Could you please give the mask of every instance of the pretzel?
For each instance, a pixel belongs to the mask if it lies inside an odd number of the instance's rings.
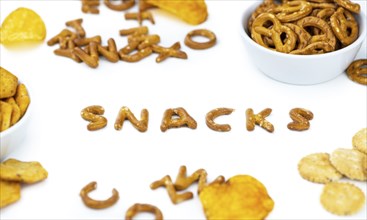
[[[127,45],[119,50],[120,57],[124,55],[128,55],[129,54],[133,51],[137,49],[140,43],[141,42],[135,41],[131,41],[133,42],[129,42],[128,45]]]
[[[273,0],[264,0],[254,11],[249,19],[247,26],[248,28],[248,32],[251,33],[252,26],[253,22],[257,16],[261,14],[262,13],[266,12],[271,9],[275,7],[276,7],[276,5]]]
[[[275,15],[270,13],[261,13],[254,21],[252,27],[251,36],[253,40],[262,46],[269,48],[267,44],[264,43],[263,38],[265,36],[271,38],[274,43],[276,51],[286,53],[288,53],[294,49],[296,44],[297,38],[296,34],[288,27],[281,24],[281,22],[277,19]],[[270,21],[273,25],[269,28],[264,27],[264,25]],[[287,37],[283,41],[281,38],[282,33],[285,33]]]
[[[255,115],[253,111],[254,110],[250,108],[246,110],[246,126],[248,131],[252,131],[255,129],[255,125],[259,125],[260,126],[269,132],[273,132],[274,130],[274,128],[272,124],[265,119],[268,115],[269,116],[272,111],[272,109],[268,108],[265,109],[259,113]]]
[[[186,36],[184,41],[185,45],[191,48],[192,49],[207,49],[214,46],[216,42],[216,36],[212,31],[205,29],[195,29],[197,30],[190,31]],[[208,38],[208,41],[206,42],[196,42],[191,38],[195,36],[202,36]]]
[[[334,50],[334,49],[330,44],[326,42],[321,41],[319,42],[311,43],[304,48],[291,51],[290,54],[300,55],[304,55],[319,54],[330,52]]]
[[[312,12],[312,7],[310,3],[305,1],[288,1],[286,3],[268,10],[268,12],[274,13],[278,19],[282,22],[292,22],[304,17],[308,15]]]
[[[178,107],[180,108],[168,109],[164,112],[164,114],[163,119],[160,128],[162,132],[164,132],[168,129],[172,128],[176,128],[186,126],[192,129],[196,129],[197,125],[197,122],[188,114],[184,108]],[[171,118],[174,116],[178,116],[180,118]]]
[[[141,26],[143,20],[148,20],[153,24],[155,24],[155,21],[153,15],[152,16],[151,12],[145,11],[140,11],[136,13],[125,13],[125,19],[128,20],[137,20]]]
[[[351,12],[348,11],[341,7],[340,6],[337,10],[330,18],[331,27],[335,35],[344,46],[350,45],[352,43],[358,38],[359,31],[358,24]]]
[[[121,130],[124,122],[125,120],[129,120],[136,129],[141,132],[145,132],[147,130],[148,126],[148,124],[149,114],[147,109],[143,109],[141,112],[141,119],[140,121],[136,119],[136,118],[129,108],[124,106],[125,107],[121,107],[115,122],[115,124],[114,126],[116,130]]]
[[[95,14],[99,14],[99,10],[98,7],[100,4],[99,0],[82,0],[82,12],[87,13]]]
[[[333,3],[327,3],[329,2],[322,3],[318,3],[310,2],[311,5],[314,10],[316,9],[320,9],[331,8],[336,9],[337,7],[337,5]]]
[[[115,4],[110,2],[113,0],[104,0],[104,4],[109,8],[116,11],[121,11],[126,10],[134,6],[135,4],[135,0],[119,0],[122,2],[119,4]]]
[[[119,194],[117,190],[115,189],[112,190],[112,196],[106,200],[95,200],[89,197],[88,193],[96,189],[97,182],[92,182],[83,187],[80,193],[80,195],[85,205],[91,208],[96,209],[102,209],[107,208],[113,205],[117,202],[119,198]]]
[[[67,39],[73,39],[77,38],[77,35],[73,32],[67,29],[63,29],[60,33],[53,37],[49,40],[47,41],[47,45],[50,46],[52,46],[58,43],[60,43],[64,42],[65,46],[61,46],[61,48],[65,48],[66,46],[65,42],[67,42]]]
[[[307,46],[309,41],[311,37],[311,36],[307,31],[292,23],[285,23],[284,26],[286,26],[290,28],[297,36],[296,49],[302,49]]]
[[[352,62],[347,69],[347,76],[353,81],[363,85],[367,85],[367,59],[360,59]]]
[[[98,53],[102,55],[108,60],[111,62],[117,62],[119,61],[119,57],[116,46],[114,39],[110,38],[108,41],[108,47],[106,48],[102,46],[99,44],[97,45],[97,49]]]
[[[170,177],[171,176],[166,175],[161,179],[152,183],[151,183],[150,187],[153,191],[154,190],[162,186],[165,186],[169,195],[170,199],[171,199],[172,203],[177,204],[186,200],[192,199],[193,197],[193,193],[189,192],[185,192],[181,194],[178,194]]]
[[[78,47],[75,47],[72,52],[75,55],[89,66],[93,68],[99,67],[98,66],[99,60],[99,56],[97,48],[97,43],[93,42],[92,41],[89,45],[89,53],[86,52],[82,49]]]
[[[231,126],[228,124],[218,124],[214,122],[214,119],[222,115],[227,115],[231,114],[234,110],[235,109],[225,108],[217,108],[212,110],[206,114],[206,123],[209,128],[215,131],[218,131],[227,132],[231,130]]]
[[[187,59],[187,55],[185,52],[178,50],[182,47],[181,46],[179,42],[174,43],[171,47],[167,48],[156,45],[155,44],[151,45],[152,49],[154,53],[159,53],[159,55],[156,59],[156,62],[159,63],[166,59],[166,58],[171,57],[179,58],[183,59]]]
[[[101,115],[103,115],[105,110],[104,109],[102,106],[97,105],[93,105],[83,109],[81,112],[81,117],[85,120],[89,121],[90,122],[87,126],[87,129],[90,131],[98,130],[104,128],[107,124],[107,120],[106,118]]]
[[[77,19],[73,20],[66,22],[66,26],[67,26],[71,27],[75,29],[77,35],[81,38],[85,37],[86,34],[84,29],[81,24],[82,24],[83,20],[84,19]]]
[[[67,57],[72,59],[76,62],[79,63],[83,61],[77,56],[73,53],[73,49],[75,48],[75,44],[72,39],[69,39],[67,42],[67,48],[65,49],[60,48],[55,50],[54,49],[54,54],[61,56]]]
[[[140,204],[136,203],[127,210],[125,216],[125,220],[132,220],[135,215],[142,212],[149,212],[155,215],[155,219],[158,220],[163,220],[163,215],[159,208],[158,208],[155,206],[148,204]]]
[[[138,47],[136,47],[140,50],[148,47],[152,45],[156,44],[160,42],[160,36],[155,34],[156,35],[141,35],[137,36],[131,35],[128,37],[128,43],[130,44],[134,44],[132,43],[136,42],[138,43]]]
[[[120,59],[127,62],[135,62],[139,61],[148,56],[151,54],[152,54],[152,49],[149,47],[146,48],[141,50],[131,55],[124,54],[120,49],[119,53]]]
[[[288,129],[298,131],[308,130],[310,126],[310,125],[309,121],[313,119],[313,113],[310,111],[306,109],[302,108],[295,108],[291,110],[289,114],[293,122],[291,122],[287,125]]]
[[[119,31],[119,33],[121,36],[132,35],[143,35],[148,33],[148,27],[146,26],[140,26],[138,27],[126,29],[123,29]]]
[[[101,44],[102,38],[101,40],[101,36],[97,35],[96,36],[88,38],[78,38],[74,39],[74,43],[78,46],[80,47],[85,46],[91,43],[92,42],[99,44]]]
[[[358,14],[359,12],[360,14],[360,5],[358,3],[354,3],[349,0],[335,0],[333,1],[342,7],[350,11]]]

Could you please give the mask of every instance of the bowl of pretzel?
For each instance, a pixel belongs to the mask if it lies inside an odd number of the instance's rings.
[[[246,48],[252,60],[257,68],[266,75],[271,78],[281,82],[298,85],[310,85],[322,83],[335,78],[344,72],[353,61],[366,37],[366,15],[361,10],[360,5],[347,0],[301,0],[287,1],[265,0],[262,2],[258,2],[246,9],[241,18],[241,34],[244,40]]]

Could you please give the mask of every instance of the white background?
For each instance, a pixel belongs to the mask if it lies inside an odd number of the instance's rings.
[[[238,174],[249,174],[262,182],[275,202],[275,206],[268,219],[367,219],[366,207],[354,216],[339,217],[324,210],[319,201],[323,185],[309,182],[301,178],[297,170],[298,160],[309,154],[319,152],[331,152],[338,147],[351,148],[351,137],[366,124],[366,87],[350,81],[344,73],[329,82],[310,86],[294,86],[275,81],[265,76],[254,67],[240,35],[241,15],[254,1],[236,0],[207,1],[209,16],[206,22],[197,26],[189,25],[163,11],[154,10],[155,26],[145,21],[152,34],[160,34],[162,46],[169,46],[177,41],[181,42],[182,48],[188,55],[188,60],[170,58],[158,65],[155,61],[155,54],[138,63],[111,63],[102,59],[97,69],[92,69],[87,66],[52,54],[58,46],[48,47],[45,42],[34,49],[23,51],[14,51],[1,46],[1,66],[15,74],[28,86],[31,97],[32,112],[30,128],[23,143],[10,157],[25,161],[39,161],[50,172],[47,180],[36,184],[22,187],[20,201],[1,210],[1,219],[123,219],[127,208],[136,203],[148,203],[158,206],[166,219],[205,219],[202,207],[196,192],[197,184],[187,189],[195,194],[193,199],[176,205],[172,204],[164,188],[150,190],[150,183],[168,174],[174,179],[180,166],[186,164],[189,174],[200,168],[207,169],[209,181],[223,174],[227,179]],[[119,48],[126,45],[127,39],[118,35],[118,30],[138,26],[137,21],[125,21],[123,13],[110,10],[101,2],[99,15],[82,14],[80,1],[1,1],[0,3],[1,23],[7,14],[19,7],[26,7],[34,10],[44,19],[47,29],[46,41],[65,28],[65,22],[77,18],[84,18],[83,25],[89,37],[100,34],[105,44],[109,37],[114,37]],[[163,113],[167,108],[184,107],[198,123],[198,129],[192,130],[187,128],[171,129],[164,133],[159,130]],[[120,192],[120,200],[113,207],[103,210],[93,210],[86,207],[78,196],[81,188],[92,181],[98,181],[97,190],[90,195],[95,199],[104,199],[110,196],[113,187]],[[139,119],[141,108],[148,108],[150,116],[148,132],[141,133],[134,129],[129,122],[125,122],[122,131],[115,131],[113,124],[121,106],[128,106]],[[183,42],[187,32],[199,28],[211,29],[217,36],[217,43],[212,49],[197,51],[186,47]],[[108,119],[108,126],[102,130],[90,132],[86,129],[87,122],[80,117],[80,110],[91,105],[102,105],[106,111],[104,116]],[[253,132],[246,131],[246,108],[252,108],[256,114],[266,108],[272,108],[274,112],[267,118],[275,127],[275,133],[269,133],[257,126]],[[294,107],[306,108],[315,113],[309,131],[299,132],[287,130],[287,124],[292,121],[287,114]],[[205,114],[216,107],[226,107],[236,109],[231,115],[218,118],[217,123],[229,123],[232,127],[231,132],[221,133],[212,131],[205,124]],[[357,57],[366,59],[366,41]],[[366,183],[353,181],[357,185],[366,193]],[[362,11],[366,11],[366,1],[359,1]],[[148,214],[136,216],[142,218],[153,218]],[[129,11],[137,11],[136,6]]]

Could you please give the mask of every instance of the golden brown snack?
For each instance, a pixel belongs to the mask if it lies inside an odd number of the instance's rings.
[[[352,144],[354,148],[355,149],[365,154],[367,154],[367,128],[364,128],[360,130],[352,137]]]
[[[1,101],[0,102],[0,119],[1,117],[0,123],[1,121],[0,128],[0,132],[4,131],[10,127],[11,125],[11,121],[13,109],[11,104]]]
[[[274,7],[267,11],[268,12],[274,13],[278,19],[282,22],[291,22],[296,21],[308,15],[312,12],[312,6],[309,2],[305,1],[286,1],[286,2],[276,7]]]
[[[124,53],[124,51],[120,50],[119,53],[120,59],[127,62],[137,62],[147,57],[153,53],[153,52],[151,48],[152,47],[148,47],[137,51],[136,53],[129,55]]]
[[[141,119],[140,121],[138,120],[137,119],[128,107],[125,106],[120,108],[118,115],[116,119],[115,124],[114,126],[116,130],[121,130],[124,122],[125,120],[129,120],[134,127],[139,131],[141,132],[145,132],[148,128],[149,113],[147,109],[142,109],[141,114]]]
[[[344,216],[353,214],[357,212],[362,208],[365,203],[365,196],[362,190],[350,183],[334,182],[325,184],[320,199],[322,206],[328,211],[334,214]]]
[[[80,193],[80,195],[84,204],[90,208],[97,209],[102,209],[107,208],[113,205],[117,202],[119,198],[119,194],[117,190],[115,189],[112,190],[112,196],[106,200],[95,200],[89,197],[88,193],[96,189],[97,182],[92,182],[83,187]]]
[[[196,0],[192,1],[182,0],[169,1],[165,0],[139,0],[151,5],[156,6],[177,16],[190,24],[197,25],[204,22],[207,19],[208,13],[206,4],[204,0]]]
[[[0,178],[0,208],[2,208],[15,202],[19,200],[21,195],[20,193],[21,188],[21,184],[18,182],[1,180]]]
[[[212,31],[205,29],[195,29],[197,30],[190,31],[186,36],[184,41],[185,45],[191,48],[192,49],[207,49],[214,46],[216,43],[216,36]],[[195,36],[200,36],[208,38],[208,41],[204,42],[197,42],[192,39]]]
[[[159,46],[155,44],[151,45],[152,49],[154,53],[158,53],[160,55],[156,58],[156,62],[159,63],[168,58],[169,57],[173,57],[183,59],[187,59],[187,54],[184,52],[180,50],[181,46],[179,42],[174,43],[171,47],[167,48],[160,46]]]
[[[48,173],[39,162],[25,162],[14,159],[7,159],[7,160],[1,163],[0,164],[0,179],[8,181],[15,181],[25,183],[33,183],[41,181],[47,178],[48,177]]]
[[[341,179],[343,175],[339,172],[337,170],[331,163],[330,160],[330,155],[327,153],[314,153],[304,157],[299,161],[298,166],[298,170],[301,177],[309,181],[317,183],[326,183],[334,181]]]
[[[100,4],[100,1],[98,0],[82,0],[82,12],[87,13],[95,14],[99,14],[99,10],[98,8]]]
[[[351,149],[347,149],[339,148],[335,150],[334,150],[331,155],[330,160],[333,166],[341,173],[347,177],[354,180],[366,181],[367,179],[367,155],[358,151],[359,150]]]
[[[222,184],[218,183],[209,185],[203,189],[199,196],[204,209],[205,215],[208,220],[215,219],[265,219],[267,215],[271,212],[274,206],[274,202],[268,194],[267,190],[263,184],[253,177],[246,175],[239,175],[232,177],[226,182]]]
[[[73,32],[67,29],[63,29],[60,33],[56,35],[49,40],[47,41],[47,45],[50,46],[52,46],[58,43],[60,44],[60,48],[65,49],[68,45],[68,41],[70,40],[72,41],[77,38],[77,35]]]
[[[105,57],[108,61],[113,62],[115,62],[114,63],[119,61],[119,57],[118,53],[114,39],[110,38],[107,43],[109,43],[108,44],[107,48],[106,48],[99,44],[97,45],[97,49],[98,53]]]
[[[359,33],[359,29],[358,24],[352,13],[348,11],[341,7],[339,7],[335,13],[330,17],[330,21],[331,27],[335,35],[343,45],[343,46],[347,46],[354,42],[358,37]]]
[[[104,0],[104,4],[109,8],[116,11],[123,11],[128,9],[134,6],[135,4],[135,0],[120,0],[120,4],[112,3],[112,0]],[[115,0],[114,2],[116,2]]]
[[[248,131],[252,131],[255,129],[255,125],[259,125],[260,126],[269,132],[273,132],[274,130],[274,126],[269,122],[265,119],[265,118],[271,114],[272,110],[273,109],[267,108],[265,109],[259,113],[255,115],[252,109],[250,108],[246,110],[246,127]]]
[[[21,111],[18,105],[13,97],[11,97],[6,99],[5,98],[5,102],[11,105],[12,107],[12,111],[10,125],[11,126],[18,122],[21,117]],[[1,112],[0,114],[1,116]]]
[[[105,110],[104,109],[102,106],[97,105],[93,105],[85,108],[81,111],[81,117],[85,120],[89,121],[90,122],[87,126],[87,129],[90,131],[98,130],[104,128],[107,124],[107,120],[106,118],[101,115],[103,115]]]
[[[145,11],[138,11],[140,12],[132,13],[125,13],[125,19],[128,20],[136,20],[138,21],[141,26],[143,21],[144,20],[148,20],[153,24],[155,24],[155,21],[153,16],[151,12]]]
[[[187,112],[184,108],[180,107],[179,108],[169,109],[167,109],[164,113],[163,119],[160,127],[162,132],[164,132],[168,129],[173,128],[177,128],[181,127],[186,126],[192,129],[196,129],[197,125],[197,123]],[[177,116],[180,118],[173,118],[173,116]]]
[[[31,100],[30,99],[26,86],[24,84],[20,83],[17,88],[16,93],[14,97],[15,100],[18,106],[19,106],[21,117],[25,114],[27,110]]]
[[[231,114],[234,110],[235,109],[225,108],[216,108],[207,113],[206,118],[206,123],[209,128],[215,131],[219,131],[226,132],[231,130],[231,126],[228,124],[218,124],[214,122],[214,119],[218,117],[223,115],[227,115]]]
[[[134,216],[142,212],[148,212],[154,214],[156,220],[163,220],[163,215],[159,208],[158,208],[155,206],[148,204],[140,204],[136,203],[127,210],[125,216],[125,220],[132,220]]]
[[[307,31],[302,28],[299,27],[299,26],[292,23],[285,23],[284,25],[290,28],[297,36],[297,40],[295,49],[301,49],[305,48],[308,44],[309,39],[310,41],[311,36]]]
[[[18,78],[10,72],[0,66],[0,99],[11,97],[16,93],[16,89],[18,85]]]
[[[350,11],[358,14],[359,12],[360,14],[360,5],[358,3],[354,3],[349,0],[335,0],[333,1],[342,7]]]
[[[293,121],[294,122],[291,122],[287,125],[288,129],[298,131],[308,130],[310,126],[310,125],[309,121],[313,119],[313,113],[310,111],[306,109],[302,108],[295,108],[290,111],[290,116]]]
[[[356,82],[363,85],[367,85],[367,59],[359,59],[352,62],[347,69],[347,74],[348,78],[355,82]]]
[[[146,26],[140,26],[138,27],[126,29],[123,29],[119,31],[119,34],[122,36],[132,35],[136,35],[136,36],[148,34],[148,27]]]
[[[86,36],[86,33],[83,27],[82,26],[83,19],[79,18],[81,19],[77,19],[65,22],[66,26],[74,28],[79,38],[82,38]]]
[[[89,53],[86,52],[82,49],[78,47],[75,47],[72,52],[72,53],[85,63],[92,68],[97,68],[99,64],[99,59],[98,48],[98,44],[94,42],[90,42],[89,47]]]

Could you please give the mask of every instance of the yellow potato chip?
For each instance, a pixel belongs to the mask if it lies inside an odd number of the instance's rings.
[[[21,187],[19,182],[11,182],[5,181],[0,179],[0,208],[4,207],[17,201],[20,199],[20,191]]]
[[[272,210],[274,206],[274,202],[269,195],[264,185],[256,179],[247,175],[238,175],[231,178],[223,184],[219,183],[210,184],[202,190],[199,196],[207,219],[264,219]]]
[[[44,23],[40,16],[37,13],[30,9],[21,7],[10,13],[5,19],[2,24],[0,32],[0,43],[7,45],[12,45],[27,42],[39,42],[44,40],[46,36],[46,28]]]
[[[14,181],[26,183],[33,183],[38,182],[47,178],[48,174],[48,173],[42,166],[39,162],[24,162],[14,159],[8,159],[0,164],[0,179],[10,181]]]

